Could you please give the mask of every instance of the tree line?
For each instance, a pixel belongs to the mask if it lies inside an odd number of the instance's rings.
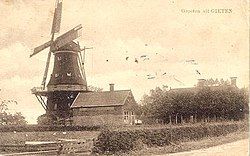
[[[248,114],[248,98],[249,100],[248,90],[245,88],[239,89],[236,87],[223,85],[214,87],[209,86],[201,87],[202,88],[197,87],[186,89],[176,89],[170,90],[162,89],[158,87],[155,89],[150,91],[150,95],[144,95],[141,101],[141,117],[147,122],[154,122],[169,123],[170,121],[174,123],[193,122],[197,122],[206,121],[204,122],[223,120],[239,120],[244,119],[246,114]]]

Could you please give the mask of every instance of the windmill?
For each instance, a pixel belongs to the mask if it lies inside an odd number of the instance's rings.
[[[85,56],[85,49],[92,49],[84,47],[82,50],[79,43],[75,43],[74,40],[81,36],[81,32],[82,26],[80,25],[77,26],[65,33],[61,35],[55,39],[55,34],[60,32],[61,19],[62,11],[62,0],[57,0],[54,15],[51,32],[51,40],[35,48],[33,52],[30,56],[31,57],[35,55],[48,48],[49,48],[46,64],[42,81],[41,87],[33,87],[32,92],[36,97],[46,111],[46,115],[52,116],[55,120],[69,118],[70,114],[70,107],[79,92],[84,92],[88,91],[87,87],[87,83],[84,68],[84,59],[82,56],[81,51],[84,51]],[[54,64],[53,71],[46,87],[46,81],[48,73],[51,56],[52,53],[54,56]]]

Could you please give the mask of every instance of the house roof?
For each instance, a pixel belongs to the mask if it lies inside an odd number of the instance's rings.
[[[193,88],[173,88],[172,90],[172,88],[168,91],[173,92],[180,92],[193,91],[191,92],[197,91],[197,88],[195,87],[191,87]]]
[[[128,96],[130,95],[131,91],[132,90],[120,90],[118,91],[113,91],[95,92],[83,92],[78,94],[71,107],[71,108],[86,107],[98,107],[113,106],[117,106],[124,105],[125,102]]]
[[[197,92],[201,89],[206,88],[208,88],[212,90],[217,90],[230,87],[236,88],[238,87],[234,87],[230,85],[226,85],[222,86],[209,86],[199,87],[195,86],[197,87],[183,88],[178,88],[170,89],[169,92]]]

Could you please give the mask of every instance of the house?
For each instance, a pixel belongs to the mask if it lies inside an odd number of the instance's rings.
[[[73,125],[115,125],[134,124],[136,119],[136,111],[138,106],[134,98],[131,90],[114,90],[114,84],[110,84],[110,91],[96,92],[83,92],[79,93],[71,106],[72,122]]]

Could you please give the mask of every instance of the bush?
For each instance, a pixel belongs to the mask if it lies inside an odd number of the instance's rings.
[[[162,146],[169,145],[171,141],[178,142],[188,140],[196,140],[201,139],[205,137],[215,137],[228,134],[234,132],[238,131],[247,130],[247,124],[243,123],[222,123],[218,124],[194,125],[179,127],[172,127],[172,140],[170,140],[171,136],[171,131],[169,127],[165,128],[155,129],[134,130],[120,131],[111,131],[107,130],[101,132],[94,144],[93,152],[101,154],[113,154],[121,152],[124,153],[134,150],[138,149],[138,146],[142,146],[145,145],[149,147],[156,146]],[[138,145],[138,143],[142,144],[144,145]]]
[[[101,127],[99,126],[58,126],[48,125],[44,126],[40,125],[30,125],[18,126],[10,125],[6,125],[4,126],[0,126],[0,132],[14,132],[12,131],[21,132],[31,132],[40,131],[38,132],[45,131],[96,131],[101,129]]]

